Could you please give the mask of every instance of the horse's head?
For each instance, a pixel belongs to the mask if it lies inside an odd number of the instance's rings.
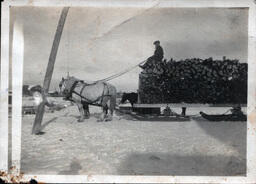
[[[63,94],[61,95],[65,94],[66,90],[66,83],[68,79],[64,79],[63,76],[61,82],[60,80],[59,86],[60,94]]]
[[[61,91],[59,91],[61,95],[69,95],[71,89],[73,84],[80,79],[76,79],[78,78],[68,76],[67,78],[63,78],[62,76],[62,79],[59,84],[59,90]]]
[[[123,93],[122,98],[120,102],[122,105],[127,99],[128,101],[128,94],[127,93]]]
[[[120,103],[125,103],[126,99],[127,100],[131,103],[132,107],[134,103],[137,103],[138,97],[138,93],[131,92],[133,93],[123,93],[122,99],[121,99]]]

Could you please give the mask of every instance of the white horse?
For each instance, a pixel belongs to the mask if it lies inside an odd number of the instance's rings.
[[[92,105],[101,106],[103,111],[101,118],[101,121],[108,121],[112,120],[112,117],[115,109],[116,101],[116,88],[112,85],[106,82],[100,82],[102,81],[91,83],[87,83],[74,77],[67,77],[66,79],[62,78],[61,82],[59,83],[60,93],[65,96],[66,99],[71,101],[75,103],[78,107],[80,113],[80,117],[78,121],[79,122],[83,122],[85,118],[89,118],[89,105]]]

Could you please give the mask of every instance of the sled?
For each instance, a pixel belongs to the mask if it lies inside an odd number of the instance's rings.
[[[230,114],[222,115],[210,115],[203,112],[200,112],[201,116],[206,119],[210,121],[247,121],[247,116],[243,114],[239,115]]]

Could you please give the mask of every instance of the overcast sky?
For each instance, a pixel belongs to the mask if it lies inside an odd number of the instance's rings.
[[[62,76],[66,76],[69,69],[70,74],[78,78],[88,80],[98,80],[109,76],[134,65],[144,60],[153,54],[154,50],[153,41],[160,40],[165,53],[165,58],[183,59],[196,57],[203,58],[213,57],[215,59],[219,59],[225,56],[238,59],[242,62],[247,62],[247,33],[248,13],[247,9],[201,8],[153,8],[149,9],[133,8],[70,8],[65,25],[58,52],[55,65],[54,73],[51,85],[51,89],[57,88]],[[42,8],[20,7],[18,8],[11,8],[11,22],[16,21],[23,25],[25,45],[24,60],[24,84],[40,84],[42,85],[54,36],[59,18],[61,10],[60,8]],[[127,91],[136,91],[138,86],[138,76],[141,69],[137,68],[134,70],[110,82],[116,86],[118,90]]]

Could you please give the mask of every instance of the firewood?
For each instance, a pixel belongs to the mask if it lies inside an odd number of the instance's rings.
[[[143,72],[145,74],[140,74],[140,87],[139,91],[142,103],[179,103],[183,102],[190,103],[210,103],[214,104],[219,103],[247,103],[247,73],[248,67],[246,63],[239,63],[238,60],[232,60],[225,58],[222,60],[214,60],[210,58],[204,60],[197,58],[183,60],[177,61],[172,59],[165,63],[151,62]]]

